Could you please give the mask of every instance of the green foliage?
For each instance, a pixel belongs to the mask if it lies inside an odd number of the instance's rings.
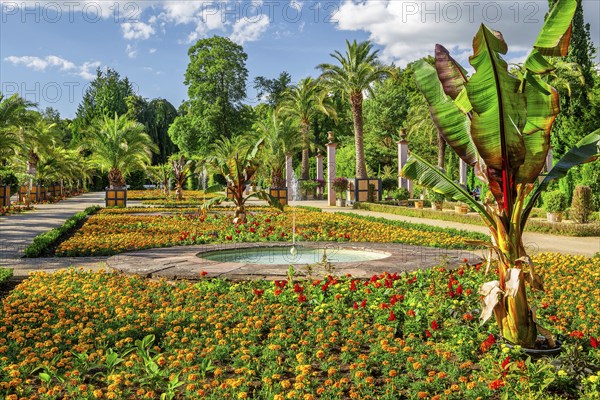
[[[332,185],[335,192],[339,195],[343,194],[348,188],[349,183],[347,178],[343,177],[338,177],[340,178],[335,178]]]
[[[188,156],[198,155],[207,156],[212,143],[221,137],[225,138],[240,134],[252,124],[252,112],[250,107],[241,105],[246,95],[246,83],[248,72],[245,65],[247,56],[242,47],[225,38],[216,36],[198,41],[188,50],[190,60],[185,75],[184,83],[188,88],[189,101],[182,104],[179,115],[169,130],[169,135],[174,143]]]
[[[404,188],[398,188],[393,192],[392,197],[397,201],[404,201],[409,199],[410,197],[410,193],[408,189]]]
[[[36,236],[32,242],[24,251],[25,257],[34,258],[49,254],[52,247],[60,242],[64,237],[78,228],[85,220],[88,216],[98,211],[101,208],[97,206],[92,206],[76,214],[65,221],[61,226]]]
[[[12,278],[13,274],[13,269],[11,268],[0,268],[0,287],[6,283],[6,282]]]
[[[336,169],[337,175],[348,177],[351,177],[355,175],[356,156],[354,144],[348,144],[337,149],[336,154]]]
[[[550,191],[543,194],[543,198],[544,208],[547,212],[553,213],[564,212],[567,206],[567,201],[566,197],[562,192],[558,190],[553,190],[555,191]]]
[[[126,114],[128,110],[127,102],[127,98],[135,95],[133,88],[127,77],[122,79],[116,70],[108,68],[103,72],[99,67],[96,72],[96,78],[90,82],[89,86],[84,94],[83,98],[77,109],[76,116],[77,126],[82,127],[90,125],[94,120],[104,118],[105,116],[122,115]]]
[[[574,193],[569,214],[570,219],[571,219],[578,223],[585,223],[589,222],[589,218],[592,211],[592,189],[588,186],[577,186]]]
[[[269,79],[262,76],[255,77],[253,85],[254,88],[257,92],[257,97],[259,100],[266,99],[267,104],[274,109],[279,105],[283,98],[284,93],[291,83],[291,76],[287,71],[282,71],[277,78]]]

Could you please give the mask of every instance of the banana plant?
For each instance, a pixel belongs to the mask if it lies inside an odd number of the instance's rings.
[[[210,159],[212,163],[216,166],[227,181],[227,187],[224,188],[219,185],[214,185],[206,189],[206,193],[216,192],[225,189],[228,196],[215,197],[203,203],[201,207],[203,211],[207,210],[211,207],[224,201],[233,201],[235,205],[235,216],[233,222],[237,224],[246,222],[246,212],[245,203],[251,198],[256,198],[267,201],[269,205],[282,209],[283,208],[278,199],[272,196],[268,193],[262,190],[246,195],[245,192],[246,187],[256,174],[259,167],[259,159],[258,154],[263,146],[263,139],[258,140],[255,144],[245,142],[241,136],[232,140],[227,138],[218,140],[213,147],[213,153]]]
[[[501,33],[482,24],[473,41],[474,54],[468,59],[476,72],[470,77],[442,45],[435,45],[435,67],[422,60],[416,67],[416,82],[427,101],[432,119],[443,138],[465,163],[472,167],[476,176],[488,185],[493,198],[482,204],[474,200],[469,193],[451,180],[445,173],[413,153],[401,171],[403,176],[455,200],[466,203],[479,213],[489,229],[491,236],[490,253],[495,253],[498,273],[497,279],[482,285],[479,292],[482,297],[482,324],[494,314],[502,337],[512,343],[531,348],[535,346],[538,335],[543,335],[550,347],[555,347],[556,343],[551,333],[539,325],[527,299],[526,282],[535,290],[543,290],[543,283],[523,244],[522,233],[534,204],[551,181],[565,176],[570,167],[595,160],[600,154],[600,129],[586,136],[564,155],[546,176],[541,175],[550,145],[550,134],[553,123],[559,112],[559,92],[548,83],[548,78],[555,68],[546,57],[563,57],[567,54],[576,4],[576,0],[559,0],[549,14],[530,54],[517,73],[511,73],[503,56],[507,53],[508,47]]]

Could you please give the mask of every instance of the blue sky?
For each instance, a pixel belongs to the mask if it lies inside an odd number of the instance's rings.
[[[335,49],[344,49],[344,39],[371,40],[380,48],[382,60],[401,65],[431,53],[436,42],[444,43],[463,64],[468,67],[471,39],[481,22],[503,32],[511,50],[506,59],[512,62],[522,61],[532,44],[547,11],[547,1],[481,1],[337,0],[315,1],[285,0],[237,1],[178,1],[172,0],[140,1],[109,0],[37,1],[16,1],[0,0],[0,90],[6,94],[17,92],[43,107],[52,106],[58,109],[63,117],[73,117],[88,82],[94,77],[96,67],[112,67],[133,82],[139,94],[148,99],[164,97],[177,107],[188,95],[182,78],[188,63],[187,50],[196,40],[215,35],[226,36],[243,45],[248,57],[248,103],[256,102],[251,83],[255,76],[275,77],[283,70],[290,72],[294,81],[310,75],[317,76],[315,65],[331,61],[329,54]],[[600,1],[584,0],[585,19],[592,25],[592,37],[597,47],[600,42]]]

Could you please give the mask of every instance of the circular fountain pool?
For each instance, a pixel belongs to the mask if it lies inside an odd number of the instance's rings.
[[[378,260],[390,257],[390,253],[375,251],[358,250],[343,248],[330,248],[308,247],[296,246],[296,252],[291,252],[292,246],[280,246],[278,247],[249,247],[202,252],[197,256],[203,259],[213,261],[225,263],[230,262],[250,264],[279,265],[298,265],[311,264],[322,262],[325,254],[327,262],[337,263],[360,262]]]

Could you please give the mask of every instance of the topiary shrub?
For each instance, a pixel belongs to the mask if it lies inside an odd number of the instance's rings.
[[[564,194],[559,190],[555,190],[545,193],[543,196],[544,205],[544,209],[549,213],[559,213],[565,211],[567,204],[566,198]]]
[[[593,202],[592,189],[588,186],[577,186],[574,191],[571,207],[569,214],[570,218],[571,219],[578,223],[588,223],[590,215],[592,212]]]

